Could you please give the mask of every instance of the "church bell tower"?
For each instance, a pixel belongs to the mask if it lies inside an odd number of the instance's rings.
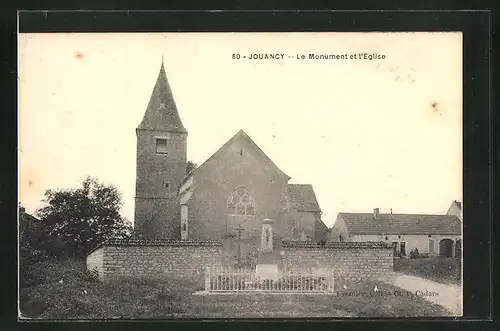
[[[141,123],[136,129],[137,143],[137,161],[135,211],[134,229],[137,237],[156,239],[180,239],[180,207],[177,197],[177,191],[179,186],[184,179],[186,170],[187,132],[182,123],[167,78],[163,61],[148,105]]]

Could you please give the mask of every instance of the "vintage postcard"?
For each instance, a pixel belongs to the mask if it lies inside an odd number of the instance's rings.
[[[289,317],[320,318],[462,316],[462,33],[61,33],[19,34],[19,319],[60,319],[285,318]]]

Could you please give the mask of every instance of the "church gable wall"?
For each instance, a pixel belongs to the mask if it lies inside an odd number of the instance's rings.
[[[195,239],[206,239],[217,240],[227,233],[234,233],[234,229],[240,224],[245,227],[244,236],[253,233],[260,235],[263,218],[270,218],[275,220],[274,228],[277,235],[282,235],[287,225],[288,214],[286,208],[286,185],[288,178],[284,176],[262,159],[261,155],[251,146],[243,140],[238,140],[225,147],[198,169],[194,175],[194,193],[189,205],[190,236]],[[227,201],[231,194],[239,187],[243,187],[251,193],[255,203],[255,217],[228,217]]]

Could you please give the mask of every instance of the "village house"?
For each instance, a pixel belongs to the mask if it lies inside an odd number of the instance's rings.
[[[461,215],[461,203],[454,201],[446,215],[380,213],[378,208],[373,209],[373,213],[339,213],[332,229],[329,234],[328,241],[347,242],[384,242],[393,246],[394,256],[406,257],[410,255],[411,250],[417,249],[420,254],[428,254],[432,256],[437,256],[449,257],[460,256],[462,244],[462,228],[461,219],[457,214]]]
[[[199,167],[186,174],[187,158],[187,131],[182,122],[162,63],[158,77],[142,121],[136,130],[137,138],[137,165],[135,211],[135,232],[137,237],[151,239],[210,240],[234,240],[238,238],[245,251],[256,249],[260,241],[260,233],[263,219],[273,219],[274,240],[277,245],[282,239],[318,241],[325,240],[327,228],[321,220],[321,210],[311,185],[289,183],[290,177],[274,164],[264,152],[243,130],[239,131]]]

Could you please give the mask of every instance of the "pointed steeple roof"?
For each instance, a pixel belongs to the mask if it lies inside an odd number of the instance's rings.
[[[180,118],[173,96],[171,89],[168,82],[162,58],[162,62],[158,77],[143,119],[137,129],[152,130],[168,132],[174,132],[187,133],[187,131],[184,127]]]

